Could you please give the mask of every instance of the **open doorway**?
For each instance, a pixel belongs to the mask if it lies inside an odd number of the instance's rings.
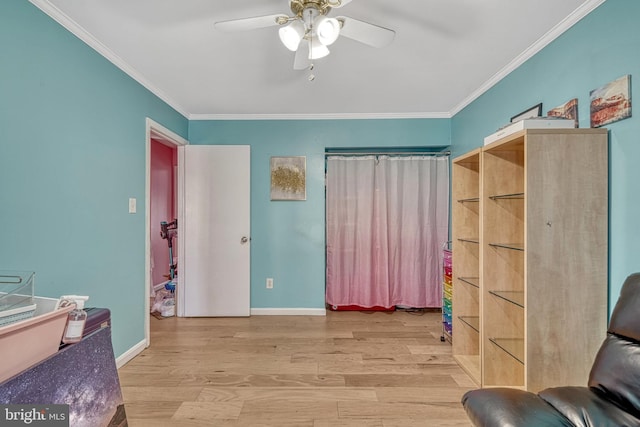
[[[160,221],[165,220],[169,221],[177,217],[181,200],[183,196],[177,184],[178,168],[178,152],[177,147],[187,145],[188,141],[153,120],[146,118],[146,172],[145,195],[145,292],[145,338],[146,346],[150,345],[150,325],[149,316],[151,305],[151,290],[162,281],[163,271],[168,269],[169,263],[168,247],[167,242],[160,237]],[[167,219],[159,219],[166,215]],[[167,174],[171,176],[162,176]]]
[[[150,272],[151,277],[150,300],[150,313],[157,317],[170,317],[175,315],[175,283],[177,255],[175,250],[177,243],[177,147],[151,136],[150,187],[150,255],[151,259]]]

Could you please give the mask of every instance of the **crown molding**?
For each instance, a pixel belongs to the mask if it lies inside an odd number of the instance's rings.
[[[204,120],[344,120],[362,119],[366,120],[377,119],[447,119],[452,117],[448,112],[437,112],[435,113],[329,113],[307,114],[192,114],[188,116],[189,120],[197,121]]]
[[[470,95],[450,111],[451,118],[458,113],[503,79],[552,42],[591,12],[607,0],[588,0],[579,7],[571,14],[555,26],[528,48],[524,51]]]
[[[143,75],[99,41],[91,34],[67,16],[58,8],[52,4],[47,0],[28,0],[35,6],[81,40],[100,54],[148,90],[186,118],[189,114],[182,106],[146,79]]]

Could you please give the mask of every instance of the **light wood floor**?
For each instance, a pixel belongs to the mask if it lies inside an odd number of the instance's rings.
[[[460,403],[463,392],[475,387],[469,378],[452,360],[450,344],[441,342],[441,315],[435,311],[419,314],[397,311],[393,313],[328,312],[326,316],[255,316],[248,318],[183,318],[151,319],[151,346],[119,371],[129,426],[227,426],[328,427],[471,426]]]

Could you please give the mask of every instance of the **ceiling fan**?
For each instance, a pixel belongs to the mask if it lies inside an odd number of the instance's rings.
[[[334,43],[340,35],[376,48],[384,47],[392,42],[395,36],[395,31],[373,24],[352,18],[343,16],[333,18],[327,16],[332,9],[344,7],[353,0],[290,0],[289,5],[293,16],[278,14],[238,19],[216,22],[214,25],[217,30],[229,32],[249,30],[274,26],[280,26],[279,33],[280,39],[287,49],[296,52],[293,68],[298,70],[307,68],[312,65],[311,61],[327,56],[329,52],[328,46]]]

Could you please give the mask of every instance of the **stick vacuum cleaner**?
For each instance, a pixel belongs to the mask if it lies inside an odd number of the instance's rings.
[[[177,274],[177,266],[174,262],[173,251],[173,239],[177,234],[177,219],[170,222],[162,221],[160,234],[161,238],[166,239],[168,243],[169,250],[169,254],[170,280],[165,284],[165,288],[173,293],[175,290],[175,284],[174,280]]]

